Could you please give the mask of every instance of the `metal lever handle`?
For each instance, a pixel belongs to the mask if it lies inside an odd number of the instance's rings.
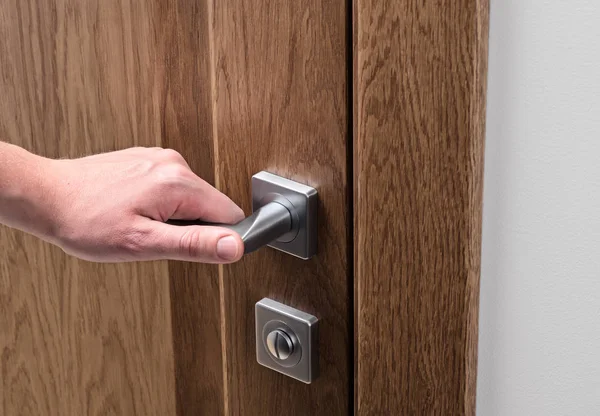
[[[277,202],[273,201],[260,208],[251,215],[235,225],[229,225],[219,224],[219,226],[233,230],[241,236],[245,249],[244,254],[250,253],[270,243],[283,235],[292,229],[292,216],[289,210],[283,205]]]
[[[201,221],[193,221],[171,220],[167,222],[174,225],[188,225],[192,224],[208,226],[217,226],[230,229],[239,234],[242,239],[245,248],[244,253],[248,254],[274,241],[291,230],[293,226],[292,214],[285,206],[276,201],[272,201],[261,207],[248,217],[236,224],[227,224],[213,223]]]
[[[309,186],[262,171],[252,176],[252,198],[253,214],[235,225],[211,223],[200,221],[193,221],[171,220],[167,222],[176,225],[210,225],[224,227],[232,230],[240,235],[245,247],[245,253],[250,253],[266,245],[282,251],[305,260],[310,258],[316,253],[317,245],[317,190]]]

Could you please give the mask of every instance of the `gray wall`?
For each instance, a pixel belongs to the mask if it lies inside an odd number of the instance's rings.
[[[477,412],[481,415],[600,415],[600,1],[516,0],[491,0],[490,44],[485,174]]]

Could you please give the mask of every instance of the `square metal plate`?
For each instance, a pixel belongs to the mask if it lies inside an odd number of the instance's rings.
[[[318,319],[314,316],[267,298],[256,303],[255,310],[256,334],[256,351],[258,363],[269,368],[303,382],[309,384],[317,378],[319,373],[318,338]],[[296,341],[300,346],[294,350],[294,354],[288,360],[277,360],[269,351],[267,345],[267,335],[274,330],[282,330]]]
[[[294,216],[293,220],[294,226],[294,233],[285,235],[269,244],[269,246],[300,258],[308,259],[317,253],[317,224],[318,194],[315,188],[263,171],[252,176],[252,189],[253,211],[255,211],[278,196],[285,198],[293,207]]]

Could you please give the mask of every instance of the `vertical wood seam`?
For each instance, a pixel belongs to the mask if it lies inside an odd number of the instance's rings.
[[[223,407],[225,415],[229,415],[229,399],[228,376],[228,369],[227,371],[228,364],[227,357],[226,316],[225,300],[224,289],[225,291],[224,280],[223,265],[219,265],[218,268],[219,288],[220,300],[220,312],[221,344],[223,384],[223,395],[224,405]]]
[[[359,245],[361,230],[358,223],[356,215],[356,209],[359,196],[360,173],[358,151],[361,147],[360,138],[360,120],[358,116],[360,103],[358,95],[358,86],[359,62],[360,50],[357,46],[359,26],[359,12],[357,2],[352,0],[352,43],[353,54],[352,58],[353,72],[352,86],[353,90],[352,114],[353,136],[353,177],[352,200],[355,213],[353,217],[354,239],[353,246],[354,284],[353,288],[354,290],[354,340],[355,348],[354,352],[355,358],[354,375],[354,405],[353,414],[356,415],[359,407],[360,373],[360,326],[360,312],[359,308],[361,295],[358,274],[361,269],[361,257],[357,252]]]
[[[348,304],[348,332],[350,337],[348,356],[348,405],[349,413],[355,414],[356,408],[356,390],[357,344],[357,320],[355,314],[357,309],[355,287],[355,253],[354,200],[355,196],[354,169],[355,162],[354,157],[354,73],[354,0],[346,0],[346,7],[346,83],[347,87],[346,102],[347,123],[346,158],[346,170],[347,190],[346,201],[348,213],[347,224],[347,276],[348,293],[349,297]]]
[[[208,37],[210,60],[211,104],[213,151],[214,161],[213,165],[215,182],[215,187],[220,190],[220,182],[221,178],[220,171],[219,148],[217,104],[216,71],[217,71],[214,32],[215,23],[214,18],[215,15],[214,10],[215,5],[213,0],[207,0],[208,19],[209,23],[208,28]],[[228,361],[227,354],[227,327],[226,316],[224,274],[224,265],[218,265],[219,296],[220,312],[221,348],[222,362],[223,396],[223,409],[224,415],[229,415]]]

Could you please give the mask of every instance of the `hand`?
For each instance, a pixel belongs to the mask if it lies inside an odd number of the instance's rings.
[[[101,262],[113,262],[168,259],[212,263],[227,263],[239,260],[244,250],[243,243],[237,233],[221,227],[185,226],[168,225],[164,222],[169,219],[200,219],[212,222],[235,223],[244,218],[244,212],[228,198],[193,173],[182,156],[174,150],[138,147],[76,159],[53,160],[48,164],[52,183],[53,214],[55,235],[48,239],[60,246],[65,252],[86,260]]]

